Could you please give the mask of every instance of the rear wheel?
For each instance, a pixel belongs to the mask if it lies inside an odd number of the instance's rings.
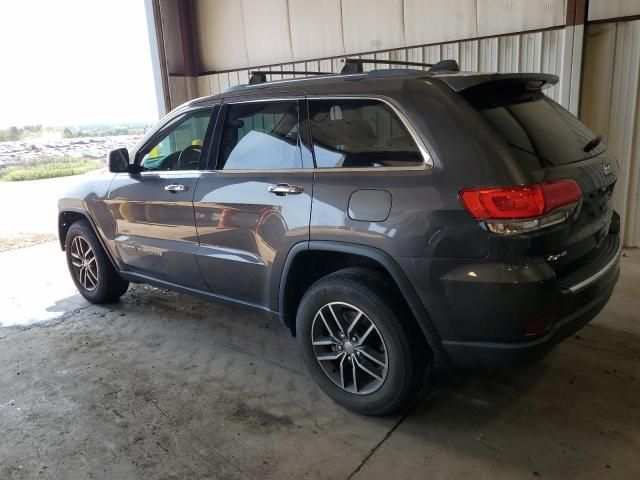
[[[74,282],[81,295],[89,301],[96,304],[113,302],[127,291],[129,283],[120,277],[105,253],[95,233],[89,223],[85,220],[81,220],[71,225],[67,233],[65,244],[65,248],[68,267]]]
[[[406,406],[418,390],[432,356],[424,342],[417,341],[413,321],[391,296],[387,285],[375,272],[362,269],[344,269],[321,279],[310,287],[301,300],[297,316],[297,337],[302,349],[305,362],[312,376],[327,395],[347,408],[366,415],[385,415],[393,413]]]

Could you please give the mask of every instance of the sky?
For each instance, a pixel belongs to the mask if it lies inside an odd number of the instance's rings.
[[[0,0],[0,128],[38,124],[53,126],[79,125],[95,123],[154,122],[158,117],[149,46],[144,0]]]

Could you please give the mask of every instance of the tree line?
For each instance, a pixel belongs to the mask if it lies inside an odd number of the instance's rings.
[[[0,129],[0,142],[7,141],[21,141],[28,140],[40,137],[46,134],[66,138],[95,137],[125,135],[143,135],[151,126],[147,124],[113,125],[99,125],[72,127],[48,127],[38,124],[20,127],[12,126],[5,129]]]

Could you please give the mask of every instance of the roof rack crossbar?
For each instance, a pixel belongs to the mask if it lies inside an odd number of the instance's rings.
[[[429,67],[429,71],[443,71],[447,70],[454,71],[459,71],[459,66],[455,60],[444,60],[440,61],[435,64],[395,60],[369,59],[346,58],[341,61],[345,63],[341,70],[341,74],[364,73],[363,64],[376,64],[399,65],[406,66]]]
[[[250,75],[249,82],[250,85],[258,84],[267,82],[267,76],[270,75],[335,75],[331,72],[309,71],[281,70],[261,70],[259,71],[250,71]]]
[[[341,61],[345,64],[341,71],[342,74],[357,73],[363,73],[363,64],[377,64],[398,65],[409,66],[430,67],[434,64],[426,63],[414,62],[395,60],[371,59],[346,58]]]

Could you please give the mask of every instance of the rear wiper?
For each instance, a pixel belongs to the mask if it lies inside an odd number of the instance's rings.
[[[583,148],[584,152],[589,152],[594,149],[601,143],[602,139],[602,135],[597,135],[597,136],[590,140]]]

